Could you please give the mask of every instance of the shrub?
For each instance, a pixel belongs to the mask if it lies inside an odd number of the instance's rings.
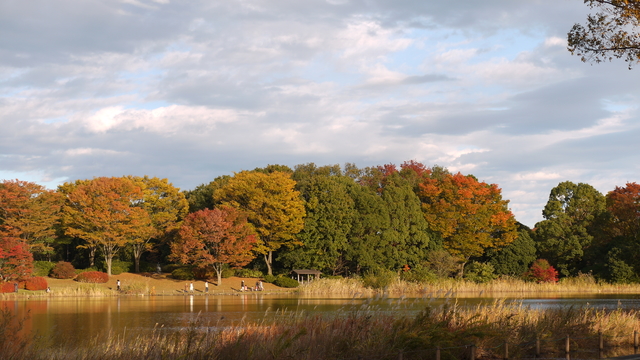
[[[272,275],[265,275],[264,277],[264,281],[268,283],[274,283],[274,282],[277,278],[276,276]]]
[[[59,279],[73,279],[76,275],[76,271],[71,263],[62,261],[56,263],[51,271],[51,277]]]
[[[224,269],[221,274],[222,278],[227,278],[231,277],[235,275],[235,270],[233,269]]]
[[[390,270],[380,269],[378,270],[369,272],[362,278],[362,282],[364,286],[369,288],[376,289],[381,289],[385,288],[395,281],[398,275],[394,272]]]
[[[214,270],[208,267],[196,267],[192,269],[193,275],[195,279],[202,280],[209,279],[214,277]]]
[[[288,288],[294,288],[299,286],[299,282],[297,280],[282,276],[281,277],[277,277],[273,282],[273,284],[279,287]]]
[[[186,267],[181,267],[172,271],[171,274],[172,278],[179,280],[194,280],[195,278],[193,271],[190,268]]]
[[[107,273],[96,271],[88,271],[80,274],[76,277],[76,281],[80,282],[89,283],[106,283],[109,279],[109,277]]]
[[[162,267],[162,272],[165,273],[171,273],[176,269],[184,267],[184,265],[176,264],[168,264],[163,266]]]
[[[554,282],[554,283],[558,281],[558,273],[553,266],[551,266],[547,260],[541,259],[537,259],[531,266],[529,272],[525,273],[525,277],[535,281],[539,283],[544,282]]]
[[[14,282],[6,282],[4,283],[0,283],[0,293],[11,293],[15,292],[15,287]]]
[[[474,261],[466,266],[464,277],[466,279],[478,283],[485,283],[495,279],[496,277],[493,265],[486,263],[482,263]]]
[[[35,276],[39,276],[43,277],[45,276],[49,276],[52,270],[55,266],[56,264],[52,262],[48,261],[35,261],[34,264],[34,268],[33,275]]]
[[[141,272],[146,272],[153,273],[157,272],[157,263],[152,263],[144,261],[140,261],[139,266],[140,273]],[[131,269],[133,270],[133,265]]]
[[[258,270],[248,269],[236,269],[235,272],[235,276],[243,278],[260,278],[264,275],[263,274],[262,272]]]
[[[85,272],[98,271],[100,271],[97,267],[93,266],[95,267],[91,267],[84,269],[76,269],[75,272],[77,275]]]
[[[437,275],[432,271],[428,268],[423,266],[417,266],[407,271],[402,272],[401,276],[402,280],[410,282],[419,283],[426,283],[433,282],[437,279]]]
[[[111,274],[114,275],[119,275],[125,272],[129,272],[131,271],[133,267],[133,263],[114,259],[115,260],[112,260],[111,270]]]
[[[26,290],[36,291],[39,290],[46,290],[48,286],[47,280],[43,277],[33,277],[26,280],[25,281],[25,286]]]

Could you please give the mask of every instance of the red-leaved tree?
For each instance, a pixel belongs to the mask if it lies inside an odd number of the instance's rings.
[[[21,281],[31,277],[33,269],[33,256],[29,250],[29,247],[27,243],[21,239],[13,236],[0,236],[0,281]]]
[[[525,275],[525,277],[529,278],[539,283],[546,282],[552,282],[554,283],[558,281],[558,273],[554,267],[550,265],[548,261],[543,259],[537,259],[531,266],[529,270]]]
[[[248,263],[255,258],[251,251],[257,240],[253,229],[239,210],[229,207],[222,207],[211,210],[205,209],[189,214],[185,219],[178,233],[177,240],[171,244],[171,259],[186,265],[190,264],[202,268],[211,268],[215,270],[217,275],[217,284],[221,285],[222,271],[225,264],[235,267],[240,267]]]

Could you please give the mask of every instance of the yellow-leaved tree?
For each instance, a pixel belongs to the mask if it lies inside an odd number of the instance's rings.
[[[153,245],[153,241],[161,237],[167,232],[178,228],[181,222],[188,213],[189,208],[189,204],[184,195],[179,188],[174,187],[167,179],[160,179],[156,177],[151,178],[145,175],[144,177],[140,177],[128,176],[127,178],[142,190],[143,195],[141,201],[136,204],[146,211],[150,218],[151,226],[145,231],[140,231],[134,234],[129,243],[133,252],[135,264],[135,272],[140,272],[140,259],[143,253],[151,249]]]
[[[214,202],[230,206],[238,209],[245,213],[249,222],[253,225],[258,235],[258,240],[253,250],[257,253],[263,255],[268,270],[268,274],[272,276],[273,252],[284,246],[293,247],[302,243],[295,237],[304,227],[303,219],[305,215],[304,203],[299,192],[294,189],[295,183],[290,174],[277,171],[266,173],[254,171],[243,171],[234,175],[225,186],[215,191],[214,195]]]

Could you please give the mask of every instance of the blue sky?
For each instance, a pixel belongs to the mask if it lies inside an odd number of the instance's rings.
[[[564,180],[589,183],[604,193],[640,178],[638,146],[639,124],[640,69],[627,70],[627,63],[617,61],[595,65],[585,64],[566,50],[566,34],[574,23],[583,22],[588,10],[580,0],[535,0],[524,2],[504,0],[461,0],[455,6],[441,1],[389,0],[227,0],[223,1],[121,0],[1,1],[0,5],[0,178],[30,180],[53,187],[65,181],[103,176],[146,175],[167,178],[182,189],[190,189],[224,174],[274,163],[290,165],[313,162],[319,165],[354,163],[361,167],[415,160],[431,165],[437,164],[500,185],[518,220],[532,227],[539,220],[551,188]]]

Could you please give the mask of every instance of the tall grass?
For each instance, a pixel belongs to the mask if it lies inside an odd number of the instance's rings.
[[[401,352],[404,359],[433,359],[436,347],[442,348],[442,359],[462,359],[471,344],[475,344],[484,358],[499,357],[505,340],[510,344],[512,358],[532,357],[536,337],[540,338],[543,354],[553,356],[561,355],[566,335],[571,336],[573,349],[597,349],[599,330],[606,334],[606,347],[625,351],[620,346],[630,347],[633,331],[640,329],[640,313],[635,310],[601,310],[587,307],[538,310],[519,305],[509,305],[499,300],[489,306],[459,307],[453,298],[446,305],[428,308],[416,315],[406,316],[376,308],[375,301],[366,301],[360,305],[345,309],[334,316],[313,316],[300,313],[267,312],[262,320],[248,323],[243,321],[235,325],[222,327],[217,324],[207,324],[197,321],[177,331],[172,331],[159,327],[146,334],[117,334],[109,333],[96,337],[87,344],[55,344],[47,346],[34,342],[32,346],[16,348],[4,353],[3,357],[39,359],[108,359],[121,358],[134,359],[300,359],[315,360],[334,359],[398,359]],[[397,300],[397,306],[401,307],[404,300]]]
[[[394,294],[455,294],[459,296],[481,294],[488,296],[503,294],[508,295],[549,293],[586,294],[602,293],[607,294],[633,293],[640,294],[640,284],[613,284],[598,282],[590,275],[581,275],[577,277],[563,279],[557,283],[538,283],[512,278],[504,278],[485,283],[479,283],[458,279],[440,279],[425,283],[410,282],[401,280],[397,277],[383,288],[379,289],[368,287],[359,279],[320,279],[300,286],[299,292],[309,294],[351,294],[355,293],[370,294],[378,292],[384,292]]]

